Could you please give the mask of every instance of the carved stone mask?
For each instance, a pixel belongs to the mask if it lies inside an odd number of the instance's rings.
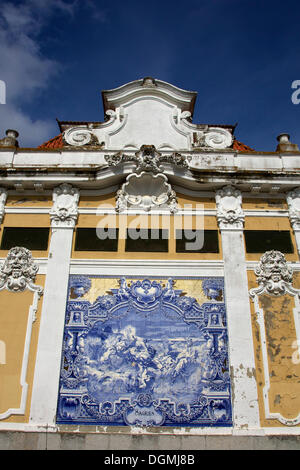
[[[9,251],[6,259],[4,263],[1,268],[0,275],[0,287],[6,285],[9,290],[14,291],[23,291],[35,278],[36,274],[38,270],[38,266],[34,262],[32,258],[31,252],[27,249],[23,247],[14,247]]]
[[[292,280],[292,269],[288,265],[283,254],[278,251],[273,250],[267,252],[262,256],[259,264],[255,271],[257,277],[257,281],[260,286],[264,286],[267,292],[274,295],[280,295],[284,293],[286,289],[286,284],[291,284]]]

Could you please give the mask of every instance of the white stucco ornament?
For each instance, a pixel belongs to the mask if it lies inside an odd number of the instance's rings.
[[[242,229],[244,222],[244,214],[241,206],[242,200],[241,192],[233,187],[229,185],[221,189],[216,192],[217,216],[218,223],[221,229]]]
[[[78,215],[79,190],[71,185],[66,183],[65,183],[53,189],[53,205],[50,211],[51,223],[52,227],[59,227],[74,228]]]
[[[31,251],[23,247],[15,247],[10,249],[6,258],[0,269],[0,290],[6,289],[13,292],[22,292],[26,289],[33,291],[37,291],[40,295],[42,292],[42,287],[34,285],[35,278],[38,271],[38,265],[33,261]]]
[[[91,143],[93,136],[93,132],[90,130],[82,126],[80,126],[73,128],[69,129],[63,134],[63,138],[66,143],[73,146],[83,146],[88,145]]]
[[[227,148],[231,146],[233,141],[232,134],[228,130],[216,127],[208,127],[204,130],[197,131],[193,135],[193,147],[198,148],[210,150],[208,149],[214,149],[218,150]]]
[[[134,173],[127,177],[125,182],[117,193],[116,210],[120,212],[127,209],[136,208],[146,211],[150,211],[152,209],[166,208],[175,213],[177,209],[176,194],[169,183],[167,177],[161,173],[157,174],[146,172],[142,172],[138,174]]]
[[[186,157],[178,152],[174,152],[169,155],[163,155],[152,145],[142,145],[139,151],[132,155],[127,155],[122,152],[112,155],[105,155],[105,159],[109,167],[110,166],[117,166],[123,163],[130,162],[134,162],[136,165],[135,173],[139,173],[143,171],[155,173],[158,173],[162,171],[161,166],[164,162],[177,166],[177,167],[188,168],[188,161]]]
[[[85,146],[93,145],[98,146],[104,143],[98,139],[99,131],[97,133],[96,129],[105,129],[111,126],[116,119],[117,115],[115,111],[111,110],[107,110],[105,114],[110,118],[103,123],[94,124],[90,123],[90,124],[72,127],[64,131],[63,136],[64,142],[68,145],[80,147]],[[119,119],[122,120],[120,116],[119,115]]]
[[[289,214],[290,220],[294,230],[300,230],[300,188],[290,191],[287,195],[287,200],[289,208]]]
[[[196,96],[196,92],[181,89],[163,81],[148,77],[125,84],[115,89],[102,91],[105,115],[109,118],[102,122],[88,123],[66,129],[63,133],[63,140],[67,145],[80,147],[85,146],[102,146],[107,149],[113,150],[139,149],[143,144],[155,146],[159,150],[192,150],[197,147],[206,150],[217,150],[229,148],[232,144],[233,138],[230,129],[215,126],[192,124],[192,118]]]
[[[2,223],[5,212],[5,205],[7,198],[7,190],[4,188],[0,188],[0,224]]]
[[[276,296],[285,294],[288,287],[291,287],[292,279],[292,268],[288,265],[284,256],[281,252],[274,250],[265,253],[261,258],[258,266],[256,267],[255,272],[259,286],[257,289],[252,290],[252,293],[260,294],[264,292]]]

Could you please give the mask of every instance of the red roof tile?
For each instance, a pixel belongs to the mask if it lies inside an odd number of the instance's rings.
[[[255,150],[246,145],[241,142],[237,140],[234,140],[233,145],[233,149],[238,151],[247,152],[251,152],[255,151]]]
[[[62,138],[62,134],[59,134],[59,135],[55,137],[44,143],[37,148],[42,149],[56,149],[63,148],[64,146],[63,140]]]

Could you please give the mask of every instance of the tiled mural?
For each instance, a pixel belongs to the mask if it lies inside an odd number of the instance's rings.
[[[223,279],[214,277],[207,278],[183,277],[169,279],[155,278],[145,279],[125,277],[119,279],[107,277],[71,275],[69,283],[69,297],[67,303],[57,417],[57,423],[72,424],[155,426],[232,426],[230,384],[228,368],[228,356],[226,318]]]

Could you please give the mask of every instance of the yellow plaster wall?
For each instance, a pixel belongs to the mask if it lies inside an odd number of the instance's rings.
[[[177,201],[181,209],[184,209],[184,205],[192,205],[194,209],[198,205],[203,205],[205,209],[215,209],[216,207],[216,202],[214,197],[209,198],[199,197],[189,196],[178,193],[176,193],[177,199]]]
[[[10,213],[5,215],[2,226],[13,227],[50,227],[50,218],[48,214],[20,214],[22,213],[14,214]]]
[[[294,419],[300,412],[300,370],[299,357],[293,362],[296,352],[295,346],[296,334],[293,311],[294,305],[294,300],[292,296],[288,295],[278,297],[274,297],[269,295],[264,295],[259,298],[260,307],[264,309],[264,314],[266,334],[266,339],[268,355],[268,364],[270,376],[269,407],[271,413],[280,413],[287,419]],[[276,427],[285,425],[274,419],[266,419],[265,414],[263,396],[263,389],[265,382],[262,355],[262,347],[260,335],[260,329],[256,321],[256,316],[254,308],[254,304],[251,300],[251,313],[255,356],[256,372],[261,426]],[[249,271],[248,275],[249,289],[257,286],[256,277],[253,271]],[[296,272],[293,277],[293,286],[300,289],[300,273]]]
[[[243,198],[242,205],[243,210],[249,210],[253,209],[260,210],[288,210],[288,205],[286,199],[274,199],[250,198]]]
[[[262,217],[245,217],[245,230],[291,230],[290,222],[288,217],[271,217],[269,216],[265,217],[261,216]]]
[[[112,208],[110,207],[115,207],[116,204],[115,193],[111,193],[106,195],[98,196],[82,196],[81,194],[79,201],[79,205],[78,203],[79,208],[97,208],[99,205],[101,208],[105,207]]]
[[[11,408],[20,408],[21,391],[20,380],[28,318],[30,305],[32,305],[34,293],[28,290],[21,293],[15,293],[4,290],[0,292],[0,341],[4,341],[6,352],[6,357],[5,364],[0,364],[0,414]],[[29,418],[33,379],[41,315],[43,297],[41,297],[38,303],[38,308],[35,321],[32,325],[32,330],[27,370],[26,381],[28,384],[28,388],[25,415],[13,415],[5,419],[0,421],[0,423],[6,422],[23,423],[29,422]],[[37,275],[35,283],[43,287],[45,280],[45,275]]]
[[[7,198],[6,205],[8,207],[19,207],[23,208],[36,207],[51,207],[53,203],[52,201],[52,197],[48,196],[34,195],[30,195],[32,196],[10,196]]]

